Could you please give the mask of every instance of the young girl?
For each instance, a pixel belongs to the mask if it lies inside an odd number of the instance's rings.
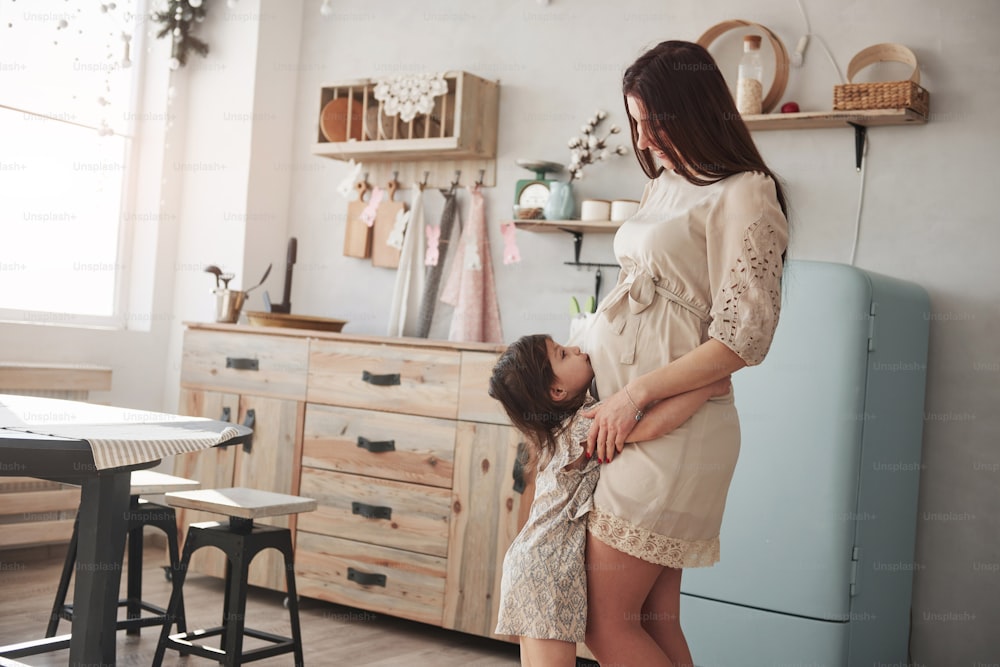
[[[488,393],[502,404],[511,421],[529,440],[534,449],[532,460],[538,465],[534,499],[527,522],[506,553],[503,566],[500,609],[496,633],[520,636],[522,665],[533,667],[575,666],[576,643],[584,640],[587,615],[587,596],[584,551],[586,536],[586,517],[592,506],[592,495],[598,479],[600,459],[588,457],[584,449],[591,420],[580,417],[580,412],[596,405],[591,389],[594,375],[589,358],[576,347],[566,348],[544,335],[528,335],[512,343],[494,366]],[[629,443],[658,437],[681,425],[711,397],[729,393],[729,381],[727,377],[711,385],[661,401],[637,417],[639,422],[630,434]],[[610,462],[614,454],[610,451],[603,462]]]

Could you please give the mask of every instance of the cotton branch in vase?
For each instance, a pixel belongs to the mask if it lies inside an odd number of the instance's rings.
[[[598,162],[611,155],[625,155],[627,151],[623,145],[619,145],[612,150],[607,148],[608,139],[621,131],[617,125],[612,125],[607,133],[603,138],[598,136],[598,128],[607,117],[607,112],[599,110],[581,127],[582,137],[573,137],[568,141],[568,146],[571,150],[571,159],[569,167],[570,182],[582,178],[584,166]]]

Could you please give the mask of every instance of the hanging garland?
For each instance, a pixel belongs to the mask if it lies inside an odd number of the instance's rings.
[[[154,13],[154,20],[164,25],[157,35],[159,39],[170,35],[172,42],[170,68],[175,70],[187,63],[188,54],[191,49],[205,58],[209,50],[208,44],[191,34],[196,24],[204,21],[206,13],[204,6],[204,0],[168,0],[167,10]]]

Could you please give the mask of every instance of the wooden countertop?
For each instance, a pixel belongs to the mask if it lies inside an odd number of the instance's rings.
[[[408,337],[398,337],[329,332],[278,327],[264,327],[236,324],[184,322],[185,326],[190,329],[204,330],[258,335],[309,338],[328,340],[358,342],[370,344],[405,345],[417,347],[498,353],[502,352],[507,346],[503,344],[464,342]]]

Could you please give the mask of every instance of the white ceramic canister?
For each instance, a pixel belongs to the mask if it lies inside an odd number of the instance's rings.
[[[639,207],[639,202],[634,200],[615,200],[611,203],[610,214],[610,220],[614,222],[622,222],[633,216],[637,211]]]
[[[587,199],[582,201],[581,206],[581,221],[609,221],[611,213],[611,203],[607,200]]]

